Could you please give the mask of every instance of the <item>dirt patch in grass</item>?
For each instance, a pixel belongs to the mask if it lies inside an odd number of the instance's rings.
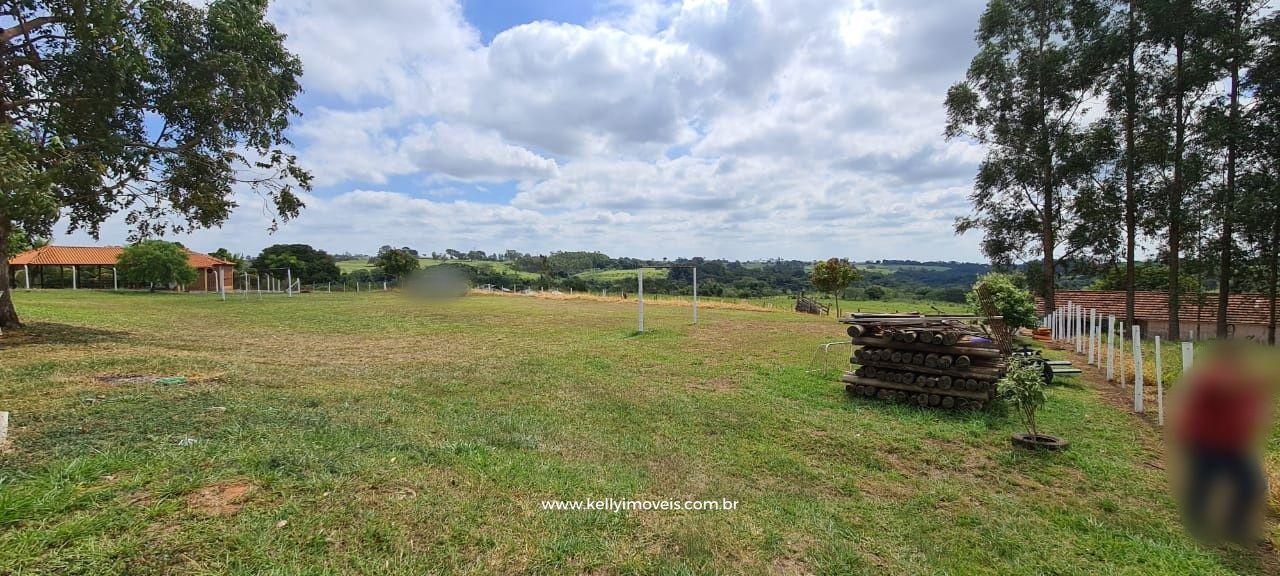
[[[203,515],[220,517],[234,515],[240,510],[251,496],[257,491],[257,487],[248,481],[240,480],[229,480],[201,488],[186,498],[187,508]]]
[[[126,385],[142,384],[152,382],[160,376],[148,375],[126,374],[114,374],[112,375],[103,375],[95,377],[95,381],[106,384],[119,386]]]
[[[690,384],[688,388],[699,390],[715,392],[725,392],[734,390],[740,387],[731,379],[724,376],[720,376],[702,380],[698,382]]]

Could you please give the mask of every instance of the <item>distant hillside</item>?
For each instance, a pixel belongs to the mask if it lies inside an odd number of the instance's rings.
[[[555,252],[545,255],[534,255],[508,251],[502,255],[449,250],[419,260],[424,268],[445,265],[457,267],[476,284],[488,284],[515,290],[529,287],[584,291],[635,291],[637,283],[635,268],[646,267],[645,286],[647,292],[675,294],[692,293],[692,273],[688,266],[698,266],[699,294],[740,298],[753,298],[815,292],[809,278],[814,262],[798,260],[733,261],[720,259],[684,258],[657,261],[622,257],[614,258],[599,252]],[[990,270],[988,265],[975,263],[896,260],[881,260],[855,263],[864,275],[843,294],[846,298],[863,300],[918,299],[963,302],[965,294],[978,276]],[[373,280],[380,278],[378,269],[366,259],[352,259],[339,262],[340,270],[354,278]]]

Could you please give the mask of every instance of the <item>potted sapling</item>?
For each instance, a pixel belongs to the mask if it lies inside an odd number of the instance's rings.
[[[1045,385],[1042,370],[1032,361],[1016,356],[1011,358],[1007,373],[999,382],[1000,394],[1011,401],[1027,431],[1014,434],[1011,439],[1013,446],[1036,450],[1060,450],[1068,447],[1068,442],[1060,438],[1040,433],[1035,416],[1045,402]]]

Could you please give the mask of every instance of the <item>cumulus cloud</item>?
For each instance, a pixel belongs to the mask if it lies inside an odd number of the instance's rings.
[[[367,251],[388,243],[432,250],[448,246],[500,250],[594,249],[636,256],[821,257],[840,254],[856,257],[978,258],[977,237],[953,238],[952,221],[968,211],[966,196],[981,152],[967,143],[942,141],[944,89],[964,76],[983,0],[599,0],[593,15],[577,23],[536,21],[482,34],[467,21],[459,0],[276,0],[270,14],[305,63],[303,117],[290,132],[302,160],[316,175],[317,189],[304,214],[273,238],[264,237],[247,207],[237,211],[225,233],[200,233],[245,251],[278,239],[309,241],[332,250]]]
[[[497,181],[541,179],[554,176],[557,170],[555,161],[538,155],[524,148],[506,143],[496,134],[480,131],[467,127],[441,122],[429,127],[419,127],[402,141],[401,150],[417,169],[441,174],[461,180]]]

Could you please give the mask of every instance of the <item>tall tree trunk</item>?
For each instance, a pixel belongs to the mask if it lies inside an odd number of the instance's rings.
[[[1220,207],[1223,215],[1219,250],[1220,254],[1218,312],[1216,334],[1220,340],[1228,337],[1228,314],[1232,269],[1232,258],[1234,249],[1233,224],[1236,179],[1237,137],[1239,106],[1239,75],[1240,69],[1239,46],[1240,37],[1243,33],[1243,26],[1245,2],[1237,0],[1235,7],[1230,66],[1230,107],[1228,120],[1226,182]]]
[[[10,287],[10,279],[8,257],[5,250],[8,245],[9,237],[12,231],[12,224],[4,214],[0,212],[0,293],[0,329],[9,330],[17,329],[22,326],[12,301],[12,291]]]
[[[1052,146],[1048,118],[1048,104],[1046,99],[1044,74],[1046,65],[1045,58],[1045,48],[1049,35],[1048,27],[1045,21],[1044,6],[1040,5],[1039,53],[1040,67],[1038,72],[1039,84],[1038,89],[1040,113],[1042,179],[1042,205],[1043,211],[1041,225],[1042,273],[1042,292],[1046,314],[1056,308],[1056,264],[1055,260],[1056,234],[1056,205]]]
[[[1180,34],[1175,44],[1175,106],[1174,181],[1167,194],[1169,224],[1168,248],[1169,268],[1169,311],[1167,339],[1174,340],[1181,340],[1180,321],[1180,258],[1182,227],[1182,206],[1185,185],[1183,171],[1186,125],[1184,111],[1185,101],[1184,57],[1186,36],[1185,32]]]
[[[1137,202],[1135,187],[1136,158],[1135,153],[1136,77],[1135,55],[1137,47],[1136,11],[1136,0],[1130,0],[1128,8],[1128,57],[1126,73],[1125,117],[1124,121],[1125,137],[1125,216],[1126,238],[1126,262],[1125,285],[1126,294],[1125,313],[1125,326],[1130,326],[1134,323],[1136,291],[1135,287],[1136,263]]]

